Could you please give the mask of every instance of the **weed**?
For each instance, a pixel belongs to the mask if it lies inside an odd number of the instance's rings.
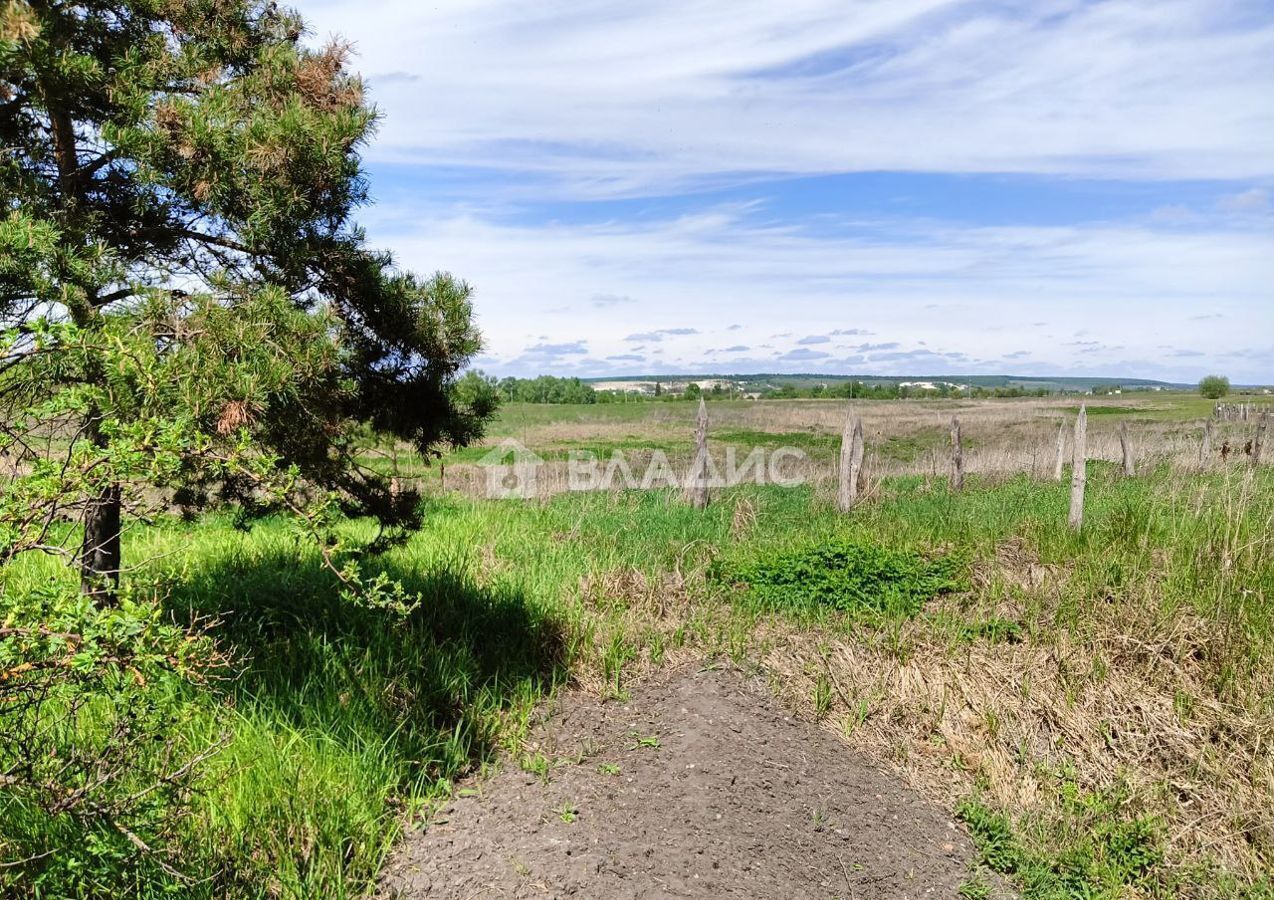
[[[1063,804],[1075,814],[1065,831],[1054,831],[1049,845],[1037,846],[1023,841],[1007,815],[992,811],[976,799],[964,800],[956,811],[969,827],[983,864],[997,873],[1013,876],[1022,887],[1024,900],[1059,900],[1071,897],[1116,898],[1125,888],[1147,884],[1164,859],[1155,822],[1145,817],[1128,818],[1121,812],[1118,794],[1083,794],[1067,784],[1063,789]]]
[[[634,743],[628,747],[629,750],[636,750],[642,748],[659,749],[661,745],[658,737],[653,735],[647,736],[642,736],[636,731],[632,731],[629,736],[635,739]]]
[[[991,896],[991,888],[979,872],[963,882],[958,889],[959,896],[965,900],[988,900]]]
[[[551,766],[550,761],[546,755],[540,752],[534,753],[524,753],[519,760],[519,765],[522,770],[539,778],[547,783]]]
[[[960,589],[963,582],[956,577],[961,565],[952,556],[929,560],[914,552],[888,549],[872,544],[837,541],[724,566],[720,575],[729,581],[746,585],[749,601],[767,610],[813,610],[824,608],[855,612],[907,617],[915,615],[927,601],[939,594]]]
[[[816,719],[820,720],[825,717],[830,709],[833,698],[833,688],[829,677],[824,673],[820,673],[815,683],[812,699]]]

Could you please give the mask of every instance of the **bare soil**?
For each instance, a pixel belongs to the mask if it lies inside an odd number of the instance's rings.
[[[683,671],[637,688],[628,702],[603,702],[567,695],[536,729],[531,739],[552,765],[545,777],[525,771],[517,760],[506,761],[492,778],[462,786],[461,797],[401,843],[382,876],[380,898],[567,897],[614,898],[689,897],[814,898],[953,898],[968,876],[972,849],[968,838],[941,808],[916,795],[896,778],[873,768],[833,735],[790,716],[763,685],[734,670]]]

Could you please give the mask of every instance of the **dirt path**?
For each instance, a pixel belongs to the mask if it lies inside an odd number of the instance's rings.
[[[602,704],[569,697],[533,736],[552,765],[546,781],[511,762],[449,807],[424,831],[408,835],[385,870],[381,898],[564,897],[606,898],[701,897],[798,898],[953,898],[969,873],[970,841],[942,810],[915,795],[895,779],[868,766],[834,736],[788,717],[765,688],[732,671],[684,671],[669,679],[637,688],[629,702]]]

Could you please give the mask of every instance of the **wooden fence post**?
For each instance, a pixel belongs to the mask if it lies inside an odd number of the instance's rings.
[[[1268,413],[1262,412],[1259,418],[1252,450],[1251,464],[1254,468],[1260,465],[1264,449],[1266,436]]]
[[[1205,420],[1199,455],[1199,468],[1202,469],[1206,467],[1211,455],[1211,448],[1214,429],[1212,420]]]
[[[843,512],[851,511],[857,500],[864,454],[864,442],[861,420],[851,411],[847,417],[843,430],[839,461],[838,508]]]
[[[1122,452],[1124,476],[1129,477],[1135,477],[1135,465],[1128,435],[1127,421],[1121,423],[1119,438]]]
[[[1065,442],[1066,436],[1066,423],[1063,419],[1059,426],[1056,448],[1056,454],[1054,470],[1054,480],[1061,482],[1063,478]]]
[[[951,441],[952,467],[951,490],[957,492],[962,491],[964,484],[964,464],[961,439],[961,428],[959,418],[953,415],[951,425]]]
[[[695,455],[687,478],[686,493],[692,506],[697,509],[705,509],[709,501],[708,476],[709,462],[707,442],[708,419],[705,401],[700,397],[695,432]]]
[[[1085,486],[1086,486],[1086,406],[1082,404],[1076,419],[1074,434],[1074,445],[1072,455],[1072,481],[1069,520],[1070,527],[1077,531],[1082,529]]]

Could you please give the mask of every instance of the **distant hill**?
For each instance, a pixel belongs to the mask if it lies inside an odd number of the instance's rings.
[[[1193,389],[1195,385],[1136,378],[1075,376],[961,375],[837,375],[806,373],[774,373],[740,374],[719,373],[715,374],[678,374],[626,376],[623,381],[642,381],[681,382],[693,380],[718,379],[732,381],[748,389],[776,388],[789,385],[796,388],[808,388],[819,384],[834,385],[851,380],[867,384],[946,383],[990,388],[1005,387],[1018,387],[1028,390],[1043,389],[1050,392],[1087,393],[1096,387],[1117,385],[1129,390],[1176,390]],[[615,381],[614,376],[582,379],[589,383]]]

